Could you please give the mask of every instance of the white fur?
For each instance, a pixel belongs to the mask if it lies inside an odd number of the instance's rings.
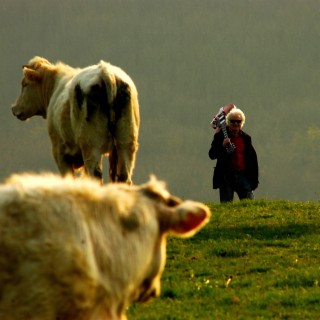
[[[44,58],[34,57],[24,68],[24,74],[22,90],[20,95],[12,108],[13,114],[21,120],[25,120],[33,116],[38,115],[48,119],[48,130],[52,145],[52,152],[61,175],[74,174],[77,166],[83,168],[86,174],[102,179],[102,155],[109,156],[109,173],[110,181],[118,181],[132,183],[132,176],[138,148],[138,140],[140,121],[138,97],[136,88],[130,77],[121,69],[103,61],[98,64],[81,69],[68,66],[61,63],[52,64]],[[90,118],[85,98],[82,105],[77,104],[76,88],[79,88],[84,97],[89,93],[92,86],[104,83],[107,91],[107,100],[100,110],[93,111]],[[121,94],[121,90],[124,86],[127,93],[128,100],[117,99]],[[116,122],[116,114],[115,109],[119,109],[120,118]],[[118,101],[115,107],[114,101]]]
[[[52,174],[32,175],[13,175],[0,190],[0,320],[57,320],[88,320],[103,319],[116,320],[125,319],[125,309],[133,301],[145,301],[160,294],[160,278],[165,265],[166,235],[172,232],[181,236],[190,235],[201,228],[208,220],[210,215],[209,209],[201,203],[189,201],[184,202],[170,195],[164,184],[154,179],[141,186],[129,186],[125,184],[110,184],[102,187],[95,181],[88,179],[61,178]]]

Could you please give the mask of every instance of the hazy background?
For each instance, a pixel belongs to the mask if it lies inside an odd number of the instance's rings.
[[[318,201],[320,197],[319,183],[320,171],[318,166],[320,155],[320,89],[320,0],[314,0],[87,0],[50,1],[46,0],[0,0],[0,82],[1,86],[0,143],[0,180],[14,172],[27,171],[57,171],[51,152],[45,119],[37,117],[23,123],[13,117],[10,106],[19,94],[22,75],[21,66],[35,55],[43,56],[53,62],[60,60],[72,66],[83,67],[105,60],[121,67],[132,77],[138,87],[141,115],[140,146],[133,178],[135,183],[145,182],[151,172],[166,181],[171,191],[179,196],[204,201],[218,201],[218,191],[211,188],[212,173],[215,163],[207,155],[214,135],[209,123],[222,105],[234,103],[245,112],[247,121],[243,129],[251,135],[258,155],[260,170],[260,185],[256,192],[256,198]],[[107,171],[107,160],[103,168]]]

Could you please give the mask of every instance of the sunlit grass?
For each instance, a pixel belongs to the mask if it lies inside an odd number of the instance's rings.
[[[208,204],[213,213],[210,223],[194,237],[190,239],[168,238],[168,255],[166,268],[162,278],[162,292],[161,297],[143,305],[135,304],[128,309],[128,319],[274,319],[320,319],[320,203],[258,200],[260,201],[247,201],[224,205],[214,203]]]

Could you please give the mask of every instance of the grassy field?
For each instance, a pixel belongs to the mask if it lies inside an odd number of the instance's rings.
[[[249,202],[245,201],[224,205],[216,203],[208,204],[213,214],[210,223],[193,238],[188,239],[168,238],[167,264],[162,279],[162,290],[161,297],[142,305],[136,303],[128,308],[128,320],[139,319],[177,319],[181,320],[196,319],[320,319],[320,203],[257,200]]]

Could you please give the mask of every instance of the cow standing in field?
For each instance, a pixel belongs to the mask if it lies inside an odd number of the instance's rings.
[[[163,183],[153,178],[146,184],[139,186],[129,186],[124,183],[101,185],[95,180],[87,178],[75,180],[69,177],[63,178],[52,174],[34,175],[13,175],[4,185],[0,186],[0,320],[95,320],[102,319],[115,320],[126,319],[125,309],[133,301],[143,302],[154,296],[158,296],[160,291],[160,278],[164,268],[166,257],[166,236],[171,233],[181,236],[191,236],[208,222],[210,215],[209,208],[200,203],[191,201],[182,201],[169,193]]]
[[[13,114],[22,121],[37,115],[47,118],[49,135],[51,140],[53,156],[61,174],[75,173],[75,169],[84,168],[87,174],[102,180],[102,155],[109,155],[109,175],[110,181],[126,182],[130,185],[138,147],[138,134],[140,122],[138,96],[136,88],[130,77],[121,69],[103,61],[98,64],[83,69],[70,67],[62,63],[53,64],[44,58],[36,57],[23,67],[24,76],[22,80],[22,87],[20,95],[12,107]]]

